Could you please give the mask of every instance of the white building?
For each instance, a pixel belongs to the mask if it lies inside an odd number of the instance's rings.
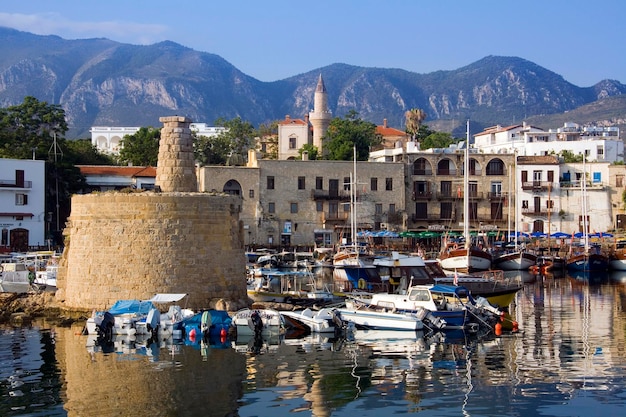
[[[135,134],[141,127],[96,127],[90,128],[92,144],[96,147],[98,151],[107,154],[115,155],[119,154],[121,143],[125,136]],[[197,136],[202,136],[211,137],[216,136],[227,129],[223,127],[213,127],[209,126],[205,123],[192,123],[189,128],[195,132]]]
[[[540,156],[554,154],[559,154],[563,151],[568,151],[575,155],[585,155],[587,160],[591,162],[609,162],[622,161],[624,157],[624,143],[619,137],[619,129],[615,127],[581,127],[574,123],[566,123],[563,127],[546,131],[529,125],[525,123],[504,127],[499,125],[487,128],[482,132],[474,135],[474,146],[486,153],[511,153],[516,151],[521,156]]]
[[[92,145],[96,147],[98,151],[107,154],[119,154],[121,140],[127,135],[133,135],[141,128],[137,127],[93,127],[90,129]]]
[[[305,119],[292,119],[288,114],[284,120],[278,122],[278,160],[298,159],[299,155],[299,150],[305,145],[313,143],[313,138],[312,129],[310,124],[308,115],[305,116]]]
[[[32,247],[46,245],[46,227],[50,224],[53,213],[45,213],[45,161],[37,160],[0,159],[0,250],[11,251],[25,251]]]

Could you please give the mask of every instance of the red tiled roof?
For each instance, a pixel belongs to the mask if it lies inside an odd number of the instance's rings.
[[[78,167],[82,175],[102,175],[132,177],[156,177],[156,168],[152,167],[124,166],[107,166],[79,165]]]
[[[293,119],[289,118],[291,119],[286,119],[278,122],[278,124],[283,125],[305,125],[307,124],[304,120],[300,119]]]
[[[504,126],[506,127],[500,126],[494,126],[486,128],[485,129],[484,131],[479,133],[474,136],[476,136],[493,133],[498,132],[502,132],[510,130],[517,128],[523,127],[523,125],[521,124],[515,124],[517,125]]]
[[[382,126],[378,125],[380,126],[376,126],[376,133],[381,135],[384,136],[407,136],[407,133],[401,130],[389,127]]]

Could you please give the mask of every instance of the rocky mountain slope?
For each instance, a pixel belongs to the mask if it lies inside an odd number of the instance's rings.
[[[355,109],[363,119],[379,124],[386,118],[391,126],[403,128],[405,110],[422,107],[427,114],[426,124],[463,136],[465,119],[472,119],[472,132],[489,125],[518,123],[533,116],[564,113],[599,100],[620,96],[626,92],[626,86],[615,80],[601,80],[592,87],[578,87],[566,81],[559,75],[522,58],[489,56],[457,70],[419,74],[397,69],[368,68],[339,64],[334,64],[276,82],[262,82],[245,74],[217,55],[195,51],[172,42],[143,46],[124,44],[105,39],[66,40],[56,36],[41,36],[0,27],[0,108],[21,103],[27,94],[44,101],[61,104],[65,110],[70,130],[68,137],[88,137],[90,126],[159,126],[158,118],[165,115],[185,115],[198,122],[212,123],[219,117],[230,119],[238,116],[257,125],[290,116],[301,118],[312,109],[317,76],[322,73],[329,95],[329,106],[336,117]],[[626,114],[623,101],[608,101],[611,113]]]

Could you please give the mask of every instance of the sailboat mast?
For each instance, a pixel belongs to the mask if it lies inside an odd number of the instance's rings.
[[[582,203],[583,225],[584,247],[586,255],[589,251],[588,223],[587,217],[588,213],[587,203],[586,186],[586,172],[585,155],[583,152],[583,171],[581,181],[582,179]]]
[[[351,198],[351,232],[354,250],[358,255],[357,238],[357,227],[356,223],[357,219],[356,214],[356,182],[357,184],[356,175],[357,175],[356,168],[356,145],[353,148],[353,170],[351,182],[350,186]]]
[[[466,129],[466,142],[464,158],[464,197],[463,201],[464,205],[463,211],[464,215],[464,227],[465,247],[466,249],[470,247],[470,243],[469,222],[470,218],[469,211],[469,149],[470,131],[470,127],[469,120],[467,120]]]

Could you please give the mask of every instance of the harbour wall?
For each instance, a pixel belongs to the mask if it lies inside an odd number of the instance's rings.
[[[241,209],[241,198],[221,193],[173,192],[168,193],[146,192],[112,192],[77,195],[72,198],[72,211],[65,230],[65,249],[62,257],[57,280],[58,289],[56,298],[62,308],[77,311],[105,310],[121,299],[149,299],[156,293],[187,293],[187,298],[181,302],[182,306],[197,310],[211,308],[234,311],[247,305],[245,262],[241,225],[238,214]]]

